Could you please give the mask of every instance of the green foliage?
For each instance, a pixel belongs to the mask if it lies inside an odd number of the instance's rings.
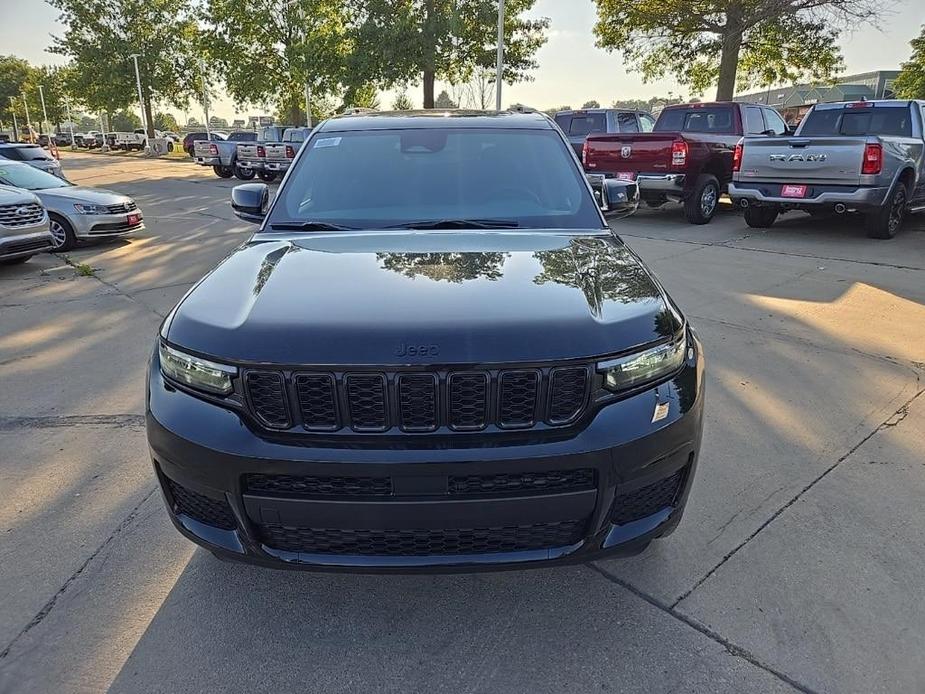
[[[671,93],[666,97],[653,97],[647,100],[638,99],[624,100],[616,100],[610,106],[617,109],[638,110],[645,111],[651,113],[655,112],[667,105],[682,103],[683,99],[679,97],[675,97]]]
[[[892,85],[897,97],[908,99],[925,99],[925,25],[922,30],[919,36],[911,41],[912,54],[909,60],[902,63],[900,74]]]
[[[693,4],[686,0],[595,0],[598,12],[597,45],[605,49],[621,51],[628,63],[640,71],[645,81],[671,76],[700,94],[716,83],[718,100],[731,98],[734,90],[783,82],[828,80],[843,68],[836,40],[843,27],[876,21],[879,8],[878,0],[781,0],[775,3],[764,0],[707,0]]]
[[[581,109],[594,109],[601,108],[600,103],[596,100],[591,100],[587,101],[582,105]]]
[[[434,107],[434,81],[442,80],[455,84],[467,82],[478,69],[489,69],[494,65],[496,53],[497,0],[347,0],[357,20],[350,29],[353,47],[348,73],[385,87],[422,81],[424,89],[424,108]],[[530,79],[529,71],[536,67],[535,53],[546,41],[545,32],[549,24],[547,18],[533,19],[522,16],[535,5],[535,0],[507,0],[504,25],[505,47],[504,80],[509,83]]]
[[[139,114],[129,110],[123,109],[112,115],[110,128],[114,131],[125,132],[130,132],[143,126]]]
[[[458,104],[453,101],[446,90],[442,90],[435,101],[435,108],[442,109],[453,109],[458,108]]]
[[[410,110],[414,109],[414,104],[407,92],[407,88],[403,88],[397,92],[391,106],[392,109],[397,111]]]
[[[78,131],[83,132],[99,129],[99,119],[93,116],[87,115],[80,115],[78,118],[74,113],[76,122],[75,127]]]
[[[25,123],[25,111],[23,107],[21,94],[25,89],[31,78],[34,68],[26,61],[11,55],[9,56],[0,55],[0,118],[4,123],[13,121],[12,116],[15,110],[16,116],[20,123]],[[14,98],[14,104],[10,103],[10,97]]]
[[[73,69],[68,77],[69,90],[91,112],[111,112],[137,104],[137,89],[132,54],[137,52],[146,112],[151,114],[151,101],[167,102],[178,108],[186,107],[198,71],[196,52],[198,31],[186,0],[48,0],[60,13],[59,22],[67,27],[62,35],[55,36],[49,51],[72,59]]]
[[[228,129],[228,123],[227,119],[213,115],[209,119],[209,123],[211,128],[220,129]]]
[[[338,111],[353,107],[377,109],[380,107],[380,101],[378,97],[378,90],[373,84],[364,84],[366,85],[349,86],[343,96],[341,108]]]
[[[172,132],[179,132],[179,125],[175,117],[171,113],[163,112],[156,112],[154,116],[154,127],[158,130]]]

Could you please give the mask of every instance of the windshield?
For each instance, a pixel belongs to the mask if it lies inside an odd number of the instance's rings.
[[[22,146],[11,146],[0,149],[0,157],[15,160],[24,161],[47,160],[51,158],[46,154],[42,148],[36,145],[24,145]]]
[[[317,133],[311,137],[285,185],[280,190],[269,223],[312,221],[356,228],[382,228],[433,220],[501,220],[508,226],[539,228],[600,228],[602,224],[597,206],[561,135],[551,130],[511,129],[428,129]]]
[[[58,188],[70,186],[70,183],[58,177],[30,166],[22,165],[4,166],[0,162],[0,183],[29,190],[36,190]]]
[[[800,135],[811,136],[841,135],[852,136],[881,135],[911,136],[911,110],[903,104],[903,107],[865,107],[841,109],[814,109],[806,118],[800,131]]]

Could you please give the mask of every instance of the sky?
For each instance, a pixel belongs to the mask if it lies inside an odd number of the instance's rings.
[[[522,103],[542,109],[564,105],[579,106],[592,98],[605,105],[616,99],[646,98],[667,95],[669,91],[687,97],[696,96],[671,80],[643,83],[639,75],[628,71],[619,53],[610,53],[594,46],[593,26],[596,18],[595,5],[591,0],[537,0],[532,15],[548,17],[551,21],[547,44],[536,54],[539,66],[533,73],[534,80],[504,87],[502,104]],[[884,0],[885,9],[879,30],[870,26],[861,26],[842,36],[840,42],[848,74],[883,69],[896,69],[910,54],[909,41],[918,35],[925,20],[925,0]],[[52,35],[64,30],[57,22],[57,11],[41,0],[0,0],[0,54],[14,54],[36,64],[62,63],[61,57],[45,52]],[[236,112],[231,100],[220,99],[213,103],[212,113],[230,120],[261,112],[257,107]],[[418,106],[421,102],[420,87],[411,87],[408,93]],[[384,108],[390,103],[393,93],[387,92],[380,97]],[[202,119],[202,115],[191,109],[189,115]]]

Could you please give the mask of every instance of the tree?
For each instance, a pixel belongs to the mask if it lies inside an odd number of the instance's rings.
[[[493,103],[495,95],[495,71],[485,68],[476,68],[473,73],[468,83],[469,100],[473,108],[484,110],[489,109]]]
[[[434,104],[435,108],[442,109],[453,109],[458,108],[458,104],[453,101],[446,90],[440,92]]]
[[[601,108],[600,103],[596,100],[591,100],[587,101],[582,105],[581,109],[596,109]]]
[[[186,0],[49,0],[50,4],[60,11],[59,22],[67,28],[62,35],[53,36],[49,51],[72,59],[73,69],[68,80],[70,90],[90,110],[110,113],[138,103],[133,55],[137,53],[143,103],[147,118],[146,129],[153,135],[153,101],[166,102],[183,109],[194,90],[195,79],[199,71],[196,55],[197,28]]]
[[[339,110],[343,111],[348,108],[365,108],[378,109],[380,105],[378,94],[378,89],[372,84],[349,86],[343,96],[341,108]]]
[[[142,127],[141,117],[134,112],[124,109],[113,114],[110,124],[110,129],[114,131],[125,132],[130,132]]]
[[[468,81],[477,69],[489,69],[495,64],[496,52],[497,0],[349,0],[356,19],[351,31],[352,50],[349,72],[361,76],[363,81],[378,83],[382,86],[421,81],[423,85],[423,108],[434,108],[434,81],[441,79],[453,84]],[[536,67],[535,52],[546,41],[545,32],[550,22],[547,18],[531,19],[522,15],[534,5],[536,0],[507,0],[504,21],[505,48],[504,79],[509,83],[530,78],[529,71]]]
[[[179,125],[176,119],[172,114],[164,112],[156,112],[154,116],[154,127],[158,130],[172,132],[177,132],[179,129]]]
[[[736,89],[785,82],[828,80],[843,67],[836,40],[843,28],[877,22],[882,3],[874,0],[706,0],[693,4],[687,0],[596,0],[598,15],[595,31],[599,48],[622,51],[625,58],[641,72],[645,80],[661,78],[669,74],[699,94],[715,83],[717,100],[731,100]]]
[[[25,123],[25,111],[21,100],[21,96],[31,76],[34,69],[28,62],[12,55],[8,56],[0,55],[0,120],[7,122],[12,122],[14,111],[20,123]],[[15,100],[11,105],[10,96]]]
[[[925,25],[923,25],[920,35],[909,43],[913,48],[911,58],[901,64],[901,71],[892,86],[897,97],[907,99],[925,99]]]
[[[187,126],[190,127],[200,127],[202,124],[194,117],[190,117],[187,121]]]
[[[410,110],[414,109],[414,104],[407,92],[407,88],[403,88],[397,92],[391,106],[392,109],[397,111]]]
[[[669,92],[668,97],[652,97],[647,100],[638,99],[628,100],[617,100],[611,103],[611,107],[616,109],[637,110],[646,111],[652,113],[659,110],[667,105],[678,104],[683,102],[682,97],[675,97]]]
[[[348,54],[346,0],[301,0],[288,7],[277,0],[255,0],[251,2],[236,0],[207,0],[203,19],[206,25],[204,46],[225,84],[228,93],[237,104],[276,104],[282,123],[304,124],[304,84],[309,80],[313,102],[339,93],[343,84],[368,84],[371,80],[353,80],[345,69]],[[312,103],[313,117],[324,117]]]

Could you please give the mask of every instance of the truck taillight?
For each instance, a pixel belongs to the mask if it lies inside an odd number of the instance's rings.
[[[733,172],[739,172],[741,168],[742,159],[743,155],[743,142],[741,141],[736,144],[734,151],[733,160]]]
[[[685,165],[688,153],[688,145],[686,141],[682,140],[679,140],[672,143],[672,166],[681,167]]]
[[[872,143],[865,146],[861,172],[863,174],[879,174],[882,169],[882,146],[878,143]]]
[[[265,148],[262,146],[257,145],[257,157],[262,158],[266,156]]]
[[[218,150],[217,145],[213,144],[209,144],[209,151],[211,156],[218,156]]]
[[[588,153],[589,149],[587,140],[583,143],[581,159],[583,167],[587,167],[588,157]]]
[[[285,149],[286,157],[289,158],[294,158],[295,154],[294,148],[290,145],[286,145]]]

